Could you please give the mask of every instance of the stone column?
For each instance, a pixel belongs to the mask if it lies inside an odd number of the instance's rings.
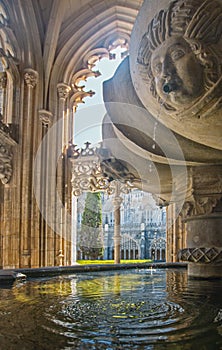
[[[186,224],[187,236],[187,248],[180,250],[179,254],[181,261],[188,261],[188,274],[192,277],[211,278],[222,277],[222,198],[222,166],[213,166],[205,167],[195,167],[190,170],[190,174],[191,184],[188,195],[184,204],[182,213]]]
[[[61,118],[63,119],[62,138],[61,137],[62,144],[62,151],[63,151],[65,146],[68,147],[69,137],[69,116],[65,107],[66,107],[66,101],[69,95],[71,90],[70,86],[64,83],[59,83],[57,86],[58,93],[59,99],[59,118],[63,117]]]
[[[120,183],[117,181],[115,181],[115,186],[113,202],[114,210],[114,260],[115,264],[119,264],[120,262],[120,249],[121,241],[120,222],[120,207],[122,202],[122,198],[120,196]]]
[[[31,217],[32,193],[32,171],[33,149],[33,120],[35,111],[34,110],[34,102],[35,88],[38,81],[38,73],[32,69],[28,68],[24,72],[25,89],[24,90],[24,102],[23,125],[22,163],[21,180],[22,178],[21,187],[22,185],[21,201],[21,211],[22,215],[21,220],[21,261],[20,263],[21,267],[30,267],[31,247]]]
[[[16,218],[16,214],[13,200],[16,192],[15,186],[10,186],[10,179],[13,185],[13,161],[14,155],[12,151],[13,142],[9,137],[7,141],[7,135],[6,135],[0,129],[0,215],[0,245],[1,263],[0,263],[3,268],[10,268],[15,266],[16,257],[18,260],[18,241],[16,238],[16,226],[15,222]]]
[[[51,214],[52,201],[51,190],[49,185],[50,181],[50,171],[49,167],[52,166],[51,161],[51,157],[52,145],[48,141],[47,136],[41,146],[41,209],[42,207],[40,226],[40,240],[39,244],[40,252],[40,259],[39,266],[54,266],[54,233],[51,227],[47,224],[51,222],[51,217],[49,217]],[[53,121],[53,116],[51,112],[43,109],[39,111],[39,118],[42,124],[42,139],[47,135],[48,130],[51,126]]]
[[[7,79],[7,75],[6,72],[0,72],[0,120],[4,122],[5,123],[7,122],[5,112],[6,94]]]
[[[167,215],[167,223],[166,228],[167,232],[166,237],[167,235],[166,244],[167,242],[166,261],[169,262],[178,262],[179,259],[178,254],[178,250],[182,249],[185,245],[185,233],[184,224],[181,215],[178,215],[177,203],[173,203],[168,206],[166,211]]]
[[[57,172],[57,190],[59,197],[60,203],[63,203],[62,207],[59,206],[57,201],[57,210],[56,217],[58,230],[60,237],[58,237],[59,241],[57,248],[59,252],[60,250],[64,255],[64,265],[67,261],[66,248],[67,229],[70,229],[70,227],[67,228],[67,221],[66,223],[67,215],[67,206],[65,192],[65,186],[67,174],[66,170],[66,160],[65,156],[66,152],[66,147],[68,147],[68,125],[69,125],[66,105],[66,101],[69,95],[71,88],[67,84],[63,83],[58,83],[57,88],[59,99],[59,119],[62,118],[61,128],[57,128],[57,144],[58,150],[61,150],[61,156],[58,163]]]

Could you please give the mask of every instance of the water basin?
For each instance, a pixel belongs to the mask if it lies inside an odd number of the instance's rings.
[[[104,349],[108,350],[117,349],[185,349],[211,350],[222,349],[222,280],[198,280],[188,279],[186,269],[136,269],[124,271],[92,272],[48,278],[31,280],[14,284],[12,288],[0,290],[1,301],[0,306],[0,350],[29,349],[43,350],[51,349]]]

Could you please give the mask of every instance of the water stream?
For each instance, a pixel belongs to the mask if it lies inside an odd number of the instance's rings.
[[[15,284],[12,288],[0,289],[0,346],[0,350],[29,349],[104,349],[108,350],[117,349],[186,349],[211,350],[222,349],[222,280],[209,281],[188,279],[186,269],[160,269],[156,270],[142,269],[134,270],[102,272],[90,272],[68,276],[61,276],[56,278],[31,280],[21,284]]]

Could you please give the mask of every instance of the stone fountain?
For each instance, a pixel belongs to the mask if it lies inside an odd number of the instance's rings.
[[[104,99],[107,111],[103,124],[104,145],[113,153],[113,160],[103,160],[107,172],[121,177],[128,175],[135,186],[152,193],[160,205],[174,206],[174,222],[169,223],[177,229],[175,222],[179,217],[186,232],[186,245],[177,252],[180,260],[188,262],[188,276],[209,278],[222,277],[222,108],[222,0],[216,0],[161,0],[157,1],[145,0],[137,17],[131,37],[130,53],[117,70],[113,78],[104,83]]]

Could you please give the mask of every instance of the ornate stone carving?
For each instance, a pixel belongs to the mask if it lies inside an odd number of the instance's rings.
[[[202,167],[196,167],[188,169],[186,192],[185,198],[186,198],[180,213],[183,219],[196,215],[208,215],[213,212],[214,209],[222,198],[222,168],[219,166],[204,166]],[[180,179],[176,179],[176,187],[178,192],[185,191],[183,184],[180,183]]]
[[[5,89],[7,84],[7,76],[6,72],[0,72],[0,89]]]
[[[91,90],[87,91],[88,92],[84,91],[77,91],[79,90],[75,91],[72,95],[70,100],[72,105],[74,109],[75,112],[78,106],[78,104],[84,103],[84,99],[87,97],[91,97],[96,93]]]
[[[102,170],[100,166],[97,162],[97,160],[92,161],[91,159],[86,158],[84,162],[80,161],[76,161],[74,167],[73,165],[72,177],[71,184],[72,182],[73,193],[75,196],[79,196],[83,191],[88,191],[95,192],[105,190],[108,188],[109,184],[109,178],[105,177],[104,176]]]
[[[95,78],[101,75],[102,74],[98,71],[92,71],[91,69],[87,68],[79,71],[73,75],[72,80],[72,88],[73,92],[71,97],[70,100],[73,106],[75,111],[79,103],[84,103],[84,99],[87,97],[91,97],[96,93],[91,90],[87,91],[84,91],[85,85],[80,82],[86,81],[89,77],[90,77],[94,76]]]
[[[0,144],[0,179],[3,184],[7,184],[10,180],[12,175],[12,153],[10,147],[3,144]]]
[[[110,181],[108,177],[104,176],[102,169],[100,165],[99,157],[96,153],[96,148],[91,148],[89,143],[87,141],[85,148],[80,150],[78,148],[77,150],[75,145],[70,145],[68,152],[68,157],[72,160],[72,179],[71,179],[73,194],[78,197],[83,191],[88,191],[95,192],[108,189]]]
[[[218,194],[218,195],[202,197],[197,197],[197,196],[191,201],[186,201],[184,204],[180,214],[183,219],[186,219],[187,217],[203,215],[208,215],[212,213],[214,208],[215,208],[221,199],[222,198],[222,194]]]
[[[95,77],[95,78],[100,76],[102,74],[98,71],[93,71],[87,68],[88,69],[83,69],[74,74],[74,75],[72,78],[72,87],[74,91],[78,90],[79,91],[83,91],[85,87],[85,85],[80,85],[81,82],[85,81],[90,77]]]
[[[70,86],[64,83],[59,83],[58,85],[57,83],[57,88],[58,94],[60,99],[65,100],[66,100],[69,95],[69,94],[71,90]]]
[[[29,87],[34,88],[36,85],[38,81],[38,73],[34,70],[30,68],[26,69],[25,68],[24,78],[25,82]]]
[[[111,182],[108,191],[107,189],[108,194],[113,195],[114,195],[114,200],[118,201],[116,203],[117,206],[121,206],[120,205],[122,201],[122,198],[118,196],[122,193],[124,194],[128,194],[130,190],[134,187],[129,181],[121,182],[116,180]]]
[[[93,67],[95,67],[96,63],[103,58],[107,57],[108,59],[109,55],[109,51],[105,48],[99,48],[92,50],[87,53],[84,57],[83,60],[84,66],[88,67],[89,70],[92,70]]]
[[[178,114],[182,117],[188,114],[205,116],[214,109],[218,108],[222,102],[221,89],[222,81],[221,72],[222,52],[220,42],[222,35],[222,28],[221,24],[222,16],[222,7],[221,2],[214,0],[205,1],[199,0],[178,0],[170,2],[168,8],[160,10],[148,25],[147,29],[142,38],[138,50],[137,61],[139,65],[139,71],[144,82],[150,93],[156,100],[156,105],[152,108],[158,110],[161,104],[166,113],[172,115],[172,113]]]
[[[85,142],[85,148],[79,150],[76,145],[70,145],[67,151],[67,156],[71,159],[72,163],[72,177],[71,181],[72,185],[73,193],[75,196],[79,196],[83,191],[89,191],[94,192],[101,191],[105,191],[109,194],[113,194],[116,195],[116,192],[128,193],[130,189],[134,186],[127,180],[123,183],[115,181],[107,175],[105,174],[101,165],[100,152],[100,148],[95,147],[95,148],[90,147],[90,142]]]
[[[46,110],[40,110],[38,111],[40,120],[42,122],[43,126],[51,126],[51,125],[53,121],[53,114],[50,112]]]
[[[180,250],[179,255],[180,260],[185,261],[197,263],[203,263],[222,262],[222,248],[212,247],[208,248],[202,247],[198,247],[200,248],[188,248]]]

